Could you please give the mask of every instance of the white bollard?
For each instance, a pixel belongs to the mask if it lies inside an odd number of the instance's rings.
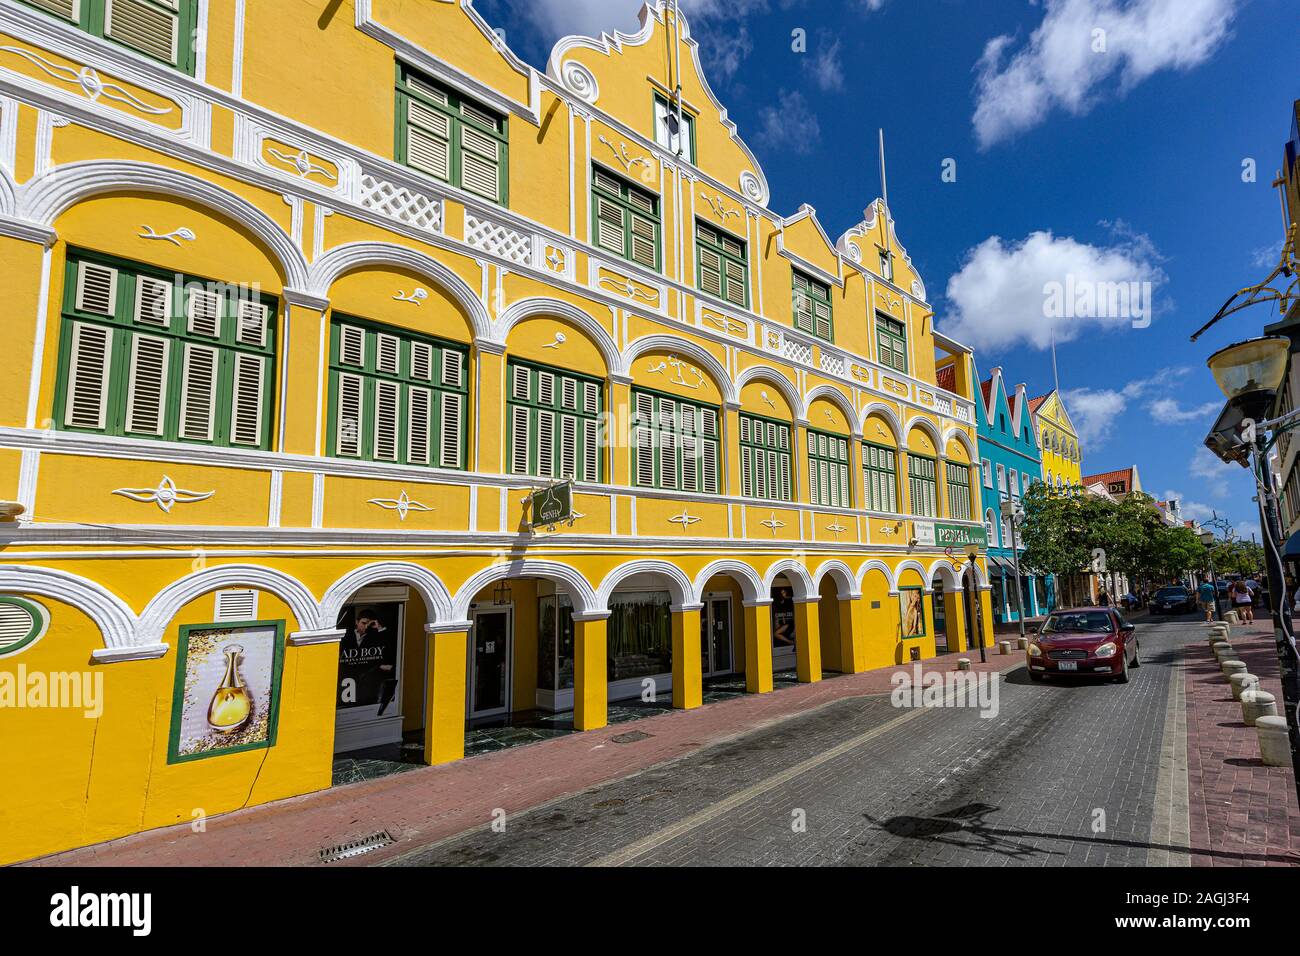
[[[1257,687],[1243,692],[1241,699],[1243,722],[1249,726],[1254,726],[1260,717],[1271,716],[1277,716],[1275,696],[1269,692],[1261,690]]]
[[[1242,672],[1231,674],[1229,678],[1233,700],[1241,701],[1243,693],[1258,685],[1260,679],[1255,675]]]
[[[1223,614],[1225,622],[1231,625],[1236,625],[1240,623],[1239,616],[1235,610],[1230,610]]]
[[[1285,718],[1278,716],[1262,716],[1256,719],[1255,725],[1259,739],[1260,757],[1265,765],[1282,767],[1291,765],[1291,756],[1289,736]]]
[[[1001,641],[999,644],[999,652],[1003,655],[1008,655],[1011,653],[1012,643],[1011,641]]]
[[[957,665],[958,671],[971,671],[971,660],[967,658],[959,658]]]
[[[1237,660],[1223,660],[1220,665],[1221,671],[1225,677],[1229,679],[1235,674],[1244,674],[1248,672],[1247,666],[1244,662]]]
[[[1030,640],[1026,637],[1018,638],[1018,645],[1019,649],[1024,650],[1028,649],[1027,648]]]
[[[1238,653],[1233,646],[1225,642],[1215,644],[1212,650],[1216,658],[1220,662],[1225,659],[1235,659]]]

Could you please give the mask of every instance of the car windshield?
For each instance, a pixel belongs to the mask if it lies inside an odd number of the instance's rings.
[[[1112,630],[1111,614],[1103,611],[1087,611],[1051,615],[1044,624],[1043,633],[1049,634],[1053,633],[1084,632],[1106,633]]]
[[[1165,588],[1157,592],[1156,597],[1162,599],[1172,599],[1185,598],[1187,594],[1186,590],[1182,588]]]

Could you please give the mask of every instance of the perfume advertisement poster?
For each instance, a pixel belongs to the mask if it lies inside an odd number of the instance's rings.
[[[398,686],[399,642],[402,603],[389,603],[352,605],[344,608],[336,625],[344,634],[340,641],[337,700],[339,710],[361,707],[378,707],[378,716],[383,716],[392,704]]]
[[[900,592],[902,629],[904,637],[925,636],[925,625],[923,607],[923,591],[918,590],[904,590]]]
[[[274,745],[282,654],[283,622],[261,622],[231,627],[208,625],[182,628],[178,651],[178,668],[169,753],[170,763],[246,750]]]
[[[772,595],[771,619],[773,646],[774,650],[794,649],[796,645],[795,620],[795,613],[792,588],[787,586],[774,588]]]

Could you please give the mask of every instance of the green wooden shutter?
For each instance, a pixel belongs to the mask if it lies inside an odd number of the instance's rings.
[[[216,349],[198,344],[185,343],[182,364],[181,409],[178,435],[183,439],[208,442],[214,439],[214,432],[219,354]]]
[[[445,392],[441,394],[440,448],[440,463],[444,468],[457,469],[462,468],[461,452],[464,423],[463,418],[464,396],[458,393]]]
[[[451,118],[414,99],[407,99],[407,112],[406,160],[412,166],[448,183],[451,179]]]
[[[336,454],[345,457],[360,458],[363,453],[363,407],[364,379],[357,375],[342,373],[337,376],[337,386],[338,394],[336,416]]]
[[[232,392],[231,426],[230,439],[233,444],[260,447],[263,442],[263,429],[266,373],[266,360],[259,356],[236,353],[234,357],[234,376]]]
[[[180,0],[106,0],[104,32],[106,36],[144,53],[174,65],[179,64],[180,38]]]
[[[97,263],[84,261],[78,264],[75,310],[82,313],[111,316],[115,314],[119,273],[117,269]]]
[[[430,390],[410,385],[407,391],[407,463],[425,465],[430,464],[430,441],[432,422],[432,394]]]
[[[73,323],[65,417],[65,424],[73,428],[102,430],[106,427],[108,386],[112,367],[112,330],[100,326],[83,323]]]
[[[163,338],[141,334],[131,336],[131,350],[128,380],[126,414],[126,432],[161,437],[164,433],[168,371],[170,360],[170,341]]]
[[[461,128],[461,172],[462,188],[496,202],[500,197],[500,144],[492,138],[464,124]]]

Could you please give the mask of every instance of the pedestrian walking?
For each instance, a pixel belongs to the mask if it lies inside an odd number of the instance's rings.
[[[1245,583],[1239,580],[1233,584],[1230,593],[1233,606],[1238,612],[1242,619],[1243,623],[1253,623],[1253,595]]]
[[[1213,621],[1215,606],[1216,590],[1214,585],[1207,577],[1200,585],[1197,591],[1198,598],[1205,613],[1205,621],[1209,622]]]
[[[1099,607],[1109,607],[1111,603],[1110,596],[1104,587],[1099,589],[1097,601]]]

